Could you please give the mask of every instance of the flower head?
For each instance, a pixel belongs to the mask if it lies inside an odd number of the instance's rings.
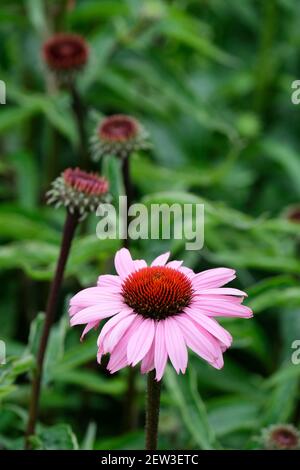
[[[89,51],[88,50],[88,46],[85,40],[80,35],[68,33],[57,33],[45,42],[43,46],[43,57],[49,68],[55,72],[62,78],[71,78],[75,73],[83,68],[87,63]]]
[[[156,368],[156,380],[162,379],[168,357],[177,372],[185,372],[188,361],[187,347],[191,349],[215,368],[220,369],[223,365],[222,353],[231,345],[231,335],[213,318],[217,316],[251,318],[252,312],[248,307],[241,305],[245,293],[237,289],[220,287],[235,278],[235,271],[227,268],[210,269],[196,274],[190,269],[182,266],[182,261],[168,261],[169,253],[164,254],[155,259],[149,267],[144,260],[133,260],[128,250],[124,248],[115,253],[115,267],[118,275],[100,275],[97,286],[85,289],[73,297],[70,302],[71,325],[86,324],[82,337],[91,329],[98,326],[103,319],[111,317],[102,328],[98,340],[98,362],[103,354],[110,353],[108,368],[111,374],[128,365],[134,366],[141,361],[142,374]]]
[[[283,217],[291,222],[296,223],[300,223],[300,205],[298,204],[294,204],[296,205],[291,205],[286,208],[283,213]]]
[[[135,151],[150,148],[149,135],[141,124],[134,118],[126,115],[118,114],[103,119],[97,127],[91,139],[92,158],[97,162],[102,156],[109,155],[114,155],[121,158],[125,158]]]
[[[105,201],[108,195],[108,183],[106,179],[95,173],[91,173],[83,171],[78,168],[68,168],[57,178],[53,181],[51,189],[47,193],[47,200],[48,204],[53,204],[57,207],[64,205],[71,213],[78,212],[82,220],[89,212],[94,212],[101,202]]]
[[[262,440],[265,448],[271,450],[291,450],[300,449],[300,434],[298,430],[294,426],[290,424],[277,424],[269,427],[263,430],[262,436]]]

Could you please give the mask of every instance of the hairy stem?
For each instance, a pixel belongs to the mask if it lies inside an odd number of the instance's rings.
[[[60,289],[66,264],[74,235],[78,223],[78,219],[77,215],[68,213],[65,223],[60,251],[54,278],[50,288],[46,309],[45,321],[39,346],[36,366],[33,377],[30,401],[29,410],[29,417],[26,432],[26,448],[30,448],[29,437],[34,434],[37,419],[39,402],[43,369],[45,355],[50,332],[54,319]]]
[[[160,403],[161,381],[155,381],[155,370],[148,372],[147,383],[147,392],[146,415],[146,426],[145,430],[146,434],[145,445],[146,450],[157,450],[158,428],[159,417]]]

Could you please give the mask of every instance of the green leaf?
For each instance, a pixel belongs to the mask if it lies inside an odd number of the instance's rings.
[[[197,389],[197,377],[192,368],[189,368],[187,375],[183,375],[177,376],[174,370],[170,367],[168,367],[165,374],[166,385],[173,400],[181,415],[184,424],[187,430],[190,434],[194,442],[202,449],[210,450],[216,447],[215,437],[212,429],[209,424],[206,409]]]
[[[79,370],[74,369],[68,371],[57,366],[57,369],[53,373],[53,379],[57,382],[74,385],[87,390],[97,393],[102,394],[106,394],[112,396],[119,396],[124,394],[125,390],[125,385],[124,381],[119,378],[115,378],[107,379],[100,376],[100,373],[96,373],[81,369]]]
[[[22,107],[16,106],[12,107],[11,105],[8,109],[1,110],[0,119],[0,135],[6,132],[12,128],[16,128],[25,121],[31,118],[36,115],[39,109],[36,103],[33,103],[30,105]]]
[[[32,153],[21,152],[10,155],[10,160],[12,163],[16,173],[17,179],[16,185],[20,207],[31,209],[35,207],[37,203],[39,191],[38,185],[39,183],[38,170],[36,162],[33,157]]]
[[[250,400],[246,397],[235,396],[223,397],[214,399],[208,407],[208,416],[209,422],[214,431],[216,436],[220,438],[234,432],[244,430],[253,430],[259,427],[260,417],[261,403]]]
[[[35,450],[78,450],[78,446],[77,439],[70,426],[66,424],[59,424],[47,428],[43,426],[36,436],[32,437],[31,440]]]

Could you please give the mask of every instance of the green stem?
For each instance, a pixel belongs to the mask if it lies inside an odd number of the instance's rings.
[[[68,213],[64,228],[60,252],[58,260],[55,275],[50,290],[47,303],[45,321],[39,346],[36,366],[33,377],[30,401],[29,410],[29,417],[25,436],[26,440],[26,448],[30,448],[30,442],[29,438],[34,434],[38,414],[38,410],[40,395],[43,370],[44,360],[51,328],[54,321],[58,298],[59,293],[67,260],[76,228],[78,223],[78,219],[77,215]]]
[[[160,403],[161,381],[155,381],[155,372],[154,370],[148,373],[147,382],[147,392],[146,415],[146,426],[145,430],[146,434],[145,445],[146,450],[157,450],[158,428],[159,417]]]

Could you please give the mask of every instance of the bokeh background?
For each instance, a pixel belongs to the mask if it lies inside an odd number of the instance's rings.
[[[249,292],[248,304],[256,313],[253,320],[227,319],[221,323],[234,335],[233,348],[225,354],[225,369],[216,371],[191,354],[188,374],[178,377],[170,368],[165,377],[162,398],[159,445],[161,449],[259,448],[262,429],[275,423],[300,423],[299,388],[300,366],[291,362],[293,340],[300,340],[300,249],[300,210],[289,219],[290,207],[298,204],[300,196],[300,107],[291,103],[291,83],[300,77],[299,47],[300,4],[294,0],[80,0],[2,0],[0,8],[0,77],[7,85],[7,104],[0,106],[0,240],[0,338],[7,344],[7,364],[0,367],[0,448],[21,449],[28,405],[30,381],[50,281],[54,273],[65,212],[45,206],[45,194],[52,180],[66,167],[77,165],[77,135],[68,94],[59,88],[41,61],[41,44],[55,31],[72,31],[84,35],[92,48],[89,64],[78,80],[78,87],[88,109],[85,118],[88,131],[92,132],[99,116],[122,112],[138,117],[151,134],[153,148],[151,152],[132,155],[131,167],[136,200],[148,204],[155,202],[205,202],[205,246],[200,252],[185,251],[183,242],[154,240],[133,243],[133,255],[149,259],[168,248],[175,259],[183,259],[189,267],[200,270],[221,265],[236,268],[239,278],[233,285]],[[129,449],[143,448],[145,378],[137,374],[135,397],[135,423],[128,423],[126,411],[127,370],[112,376],[96,364],[96,333],[91,333],[81,344],[79,327],[70,331],[66,307],[69,297],[80,289],[93,284],[100,273],[113,272],[113,256],[120,243],[116,240],[99,241],[95,235],[97,219],[93,214],[76,236],[47,353],[36,448]],[[112,157],[104,162],[101,171],[109,177],[114,198],[123,192],[118,161]]]

